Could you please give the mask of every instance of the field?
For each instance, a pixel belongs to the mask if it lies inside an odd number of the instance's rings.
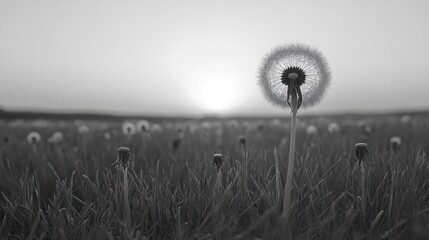
[[[281,216],[283,189],[286,177],[289,146],[290,119],[220,119],[186,120],[164,119],[149,122],[151,126],[140,123],[146,129],[129,129],[131,135],[123,134],[123,121],[95,121],[9,120],[0,122],[0,239],[427,239],[429,215],[429,164],[426,154],[429,149],[429,117],[422,115],[368,116],[298,117],[297,143],[292,195],[292,211],[288,222]],[[118,155],[117,149],[122,146],[129,147],[133,163],[128,172],[128,199],[124,197],[123,171],[113,165]],[[359,166],[355,157],[355,143],[366,142],[370,153]],[[41,135],[41,141],[27,142],[28,134],[34,131]],[[131,226],[127,226],[125,204],[127,200],[130,206]],[[213,164],[213,154],[222,154],[222,165]],[[60,142],[50,137],[58,130],[65,137]],[[394,146],[389,142],[393,136],[400,137],[401,143]],[[339,124],[328,132],[328,126],[334,122]],[[139,120],[128,120],[135,125]]]

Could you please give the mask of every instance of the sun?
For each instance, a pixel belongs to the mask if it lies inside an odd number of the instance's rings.
[[[203,81],[197,90],[196,97],[198,99],[195,99],[200,106],[207,110],[214,112],[222,112],[231,108],[235,106],[234,99],[235,101],[234,94],[235,89],[233,84],[224,79],[214,78],[209,78]]]

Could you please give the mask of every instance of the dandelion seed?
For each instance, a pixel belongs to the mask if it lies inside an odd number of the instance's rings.
[[[32,131],[34,132],[31,132],[27,135],[27,139],[28,143],[33,144],[35,144],[41,141],[41,137],[39,133]]]
[[[328,132],[332,134],[335,133],[339,132],[340,130],[340,128],[338,124],[334,122],[332,124],[331,122],[328,126]]]
[[[158,133],[162,132],[162,128],[161,125],[157,124],[152,124],[150,128],[151,132],[154,133]]]
[[[327,62],[321,52],[307,45],[299,44],[290,44],[284,46],[278,47],[271,51],[265,58],[259,72],[259,79],[258,83],[267,101],[274,105],[284,108],[290,107],[292,115],[289,159],[283,207],[283,217],[288,219],[290,208],[290,201],[292,185],[292,179],[294,164],[296,133],[296,116],[298,109],[312,106],[319,102],[323,96],[329,84],[331,76]]]
[[[150,130],[150,123],[148,121],[144,120],[141,120],[137,122],[137,127],[138,131],[146,132]]]
[[[55,132],[55,134],[54,132],[50,138],[49,136],[48,142],[50,142],[56,144],[60,143],[64,138],[63,134],[60,132]]]
[[[222,154],[214,154],[213,157],[213,164],[211,165],[215,165],[217,168],[217,169],[219,173],[220,169],[223,165],[223,158]]]
[[[122,126],[122,130],[123,134],[127,136],[131,136],[135,134],[136,130],[135,125],[133,123],[129,122],[125,122]]]
[[[83,135],[85,135],[89,133],[90,131],[90,130],[89,126],[88,126],[84,124],[80,125],[78,128],[78,132]]]
[[[400,137],[396,136],[395,136],[390,139],[390,143],[391,149],[395,152],[397,152],[398,151],[400,147],[402,142]]]
[[[312,125],[309,125],[306,130],[306,133],[309,135],[313,135],[317,134],[318,131],[316,126]]]

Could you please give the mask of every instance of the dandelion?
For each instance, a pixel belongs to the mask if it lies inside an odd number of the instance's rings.
[[[296,136],[296,116],[298,109],[312,106],[319,102],[323,96],[329,84],[331,76],[327,62],[321,52],[309,46],[301,44],[291,44],[279,47],[271,51],[264,59],[259,72],[259,84],[267,101],[274,105],[284,108],[290,107],[292,115],[291,131],[288,167],[283,208],[283,216],[287,219],[289,215],[293,172]]]
[[[329,124],[328,127],[328,132],[332,134],[336,133],[340,131],[340,128],[338,124],[334,122],[333,122]]]
[[[246,137],[242,135],[239,135],[237,139],[240,145],[244,148],[246,147]]]
[[[312,125],[309,125],[306,129],[306,133],[309,135],[313,135],[317,134],[318,131],[316,126]]]
[[[409,115],[405,115],[401,117],[400,122],[403,124],[409,123],[411,120],[411,116]]]
[[[87,135],[85,134],[89,133],[90,129],[89,126],[88,126],[84,124],[80,125],[79,124],[78,131],[79,133],[83,135]]]
[[[157,124],[154,124],[150,126],[150,131],[153,133],[158,133],[162,132],[162,128],[161,125]]]
[[[133,123],[129,122],[125,122],[122,126],[122,130],[123,134],[127,136],[128,137],[129,137],[135,134],[136,130],[135,125]]]
[[[150,130],[150,123],[148,121],[144,120],[141,120],[137,122],[137,130],[139,131],[146,132]]]
[[[129,189],[128,186],[128,169],[131,167],[132,163],[131,158],[130,149],[126,147],[119,147],[118,150],[117,158],[113,165],[116,165],[117,169],[123,173],[123,178],[124,200],[124,216],[127,228],[128,233],[132,232],[131,231],[131,218],[129,201],[128,196]]]
[[[239,122],[236,120],[230,120],[227,122],[227,126],[232,129],[237,129],[239,126]]]
[[[35,132],[31,132],[27,135],[27,139],[28,143],[33,144],[35,144],[41,141],[41,137],[39,133]]]
[[[111,138],[111,134],[107,132],[105,132],[104,135],[103,134],[105,140],[110,140]]]
[[[396,136],[395,136],[390,139],[390,146],[392,150],[396,153],[399,149],[400,147],[402,142],[400,137]]]
[[[208,122],[203,122],[202,124],[201,122],[201,127],[203,131],[208,132],[209,132],[211,128],[211,124]]]
[[[60,143],[64,138],[63,134],[60,132],[56,132],[54,133],[53,133],[51,137],[48,138],[48,142],[50,142],[56,144]]]
[[[281,126],[281,121],[278,119],[273,119],[270,123],[271,126],[275,128],[277,128]]]
[[[216,166],[218,171],[220,171],[220,169],[223,165],[223,158],[222,154],[214,154],[213,157],[213,164],[211,164]]]
[[[366,164],[367,160],[371,159],[371,155],[367,145],[366,143],[359,143],[355,144],[354,154],[357,161],[357,164],[359,164],[361,172],[361,205],[362,211],[365,215],[366,209],[366,185],[365,187],[366,181]]]

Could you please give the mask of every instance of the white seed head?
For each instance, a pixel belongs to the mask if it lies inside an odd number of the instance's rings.
[[[130,122],[125,122],[122,126],[122,131],[124,135],[128,136],[132,136],[136,132],[136,128],[134,124]]]
[[[61,142],[64,138],[63,134],[60,132],[55,132],[55,134],[54,132],[50,138],[49,136],[48,142],[55,143],[57,144]]]
[[[150,127],[150,123],[147,121],[145,120],[141,120],[137,122],[137,129],[138,131],[142,131],[144,132],[149,131]]]
[[[35,132],[31,132],[27,135],[27,139],[28,143],[33,144],[37,143],[41,141],[41,137],[39,133]]]
[[[306,128],[306,132],[308,135],[312,135],[317,134],[317,127],[313,125],[310,125]]]
[[[411,116],[409,115],[405,115],[403,116],[402,116],[400,120],[401,122],[401,123],[405,124],[411,121]]]
[[[90,129],[89,126],[85,125],[86,124],[81,124],[80,126],[79,124],[78,131],[79,133],[83,135],[89,133]]]
[[[328,127],[328,132],[331,133],[335,133],[340,131],[340,128],[338,124],[334,122],[333,122],[329,124]]]

